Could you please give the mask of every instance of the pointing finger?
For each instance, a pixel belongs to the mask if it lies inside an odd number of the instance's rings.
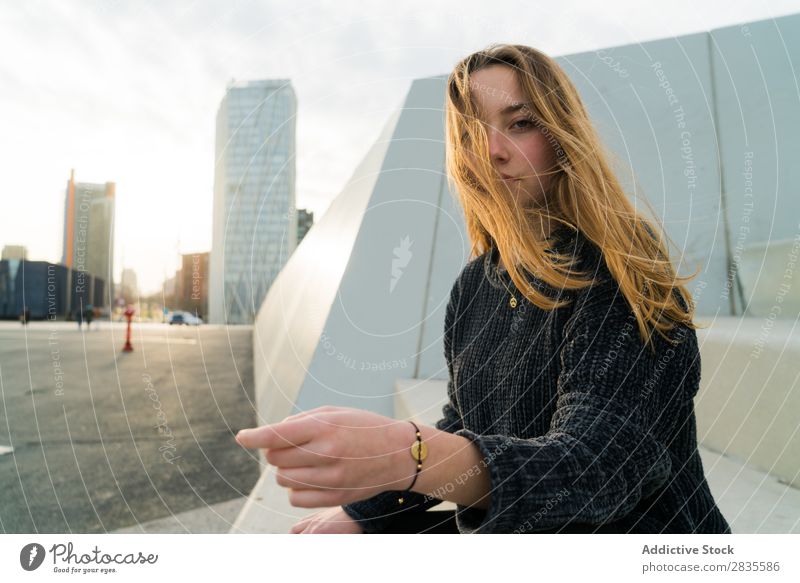
[[[243,429],[236,434],[236,441],[245,448],[263,448],[268,449],[289,447],[301,445],[310,441],[316,432],[312,421],[305,419],[301,419],[249,429]]]

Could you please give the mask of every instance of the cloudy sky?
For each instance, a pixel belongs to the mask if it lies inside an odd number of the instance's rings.
[[[313,210],[318,221],[403,98],[414,78],[445,74],[458,59],[495,41],[530,44],[554,56],[690,33],[798,12],[797,0],[751,0],[643,2],[639,0],[533,2],[411,1],[318,2],[247,0],[203,1],[34,1],[0,0],[0,155],[3,183],[0,213],[0,244],[26,244],[30,259],[60,261],[64,190],[72,167],[79,182],[117,182],[115,269],[118,275],[123,266],[134,268],[144,291],[156,290],[177,265],[177,254],[211,249],[215,114],[230,79],[289,78],[298,96],[296,206]]]

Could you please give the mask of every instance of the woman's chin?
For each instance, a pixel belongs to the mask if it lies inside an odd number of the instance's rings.
[[[520,189],[514,191],[515,199],[518,205],[525,208],[534,209],[543,208],[545,197],[540,194],[536,195],[532,195],[527,191]]]

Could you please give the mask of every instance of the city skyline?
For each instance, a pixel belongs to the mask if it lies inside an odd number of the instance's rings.
[[[0,78],[13,89],[0,97],[0,122],[4,126],[0,155],[7,162],[5,208],[0,217],[0,245],[26,245],[29,259],[57,262],[61,256],[64,178],[73,167],[82,181],[93,183],[116,182],[115,282],[125,267],[136,271],[142,293],[153,293],[178,266],[180,254],[211,249],[214,154],[214,114],[230,79],[290,78],[298,94],[296,206],[310,209],[319,220],[407,92],[412,79],[445,73],[464,54],[493,42],[530,42],[555,55],[677,35],[783,14],[796,9],[790,1],[757,6],[737,1],[715,6],[676,3],[657,20],[631,2],[578,7],[576,1],[534,8],[522,3],[509,3],[507,11],[489,16],[490,8],[478,3],[444,3],[434,6],[415,1],[388,15],[380,4],[367,10],[347,2],[298,10],[285,3],[237,6],[224,12],[212,3],[165,6],[80,4],[39,2],[2,7],[6,32],[0,45],[10,57],[0,64]],[[435,25],[449,21],[449,29]]]

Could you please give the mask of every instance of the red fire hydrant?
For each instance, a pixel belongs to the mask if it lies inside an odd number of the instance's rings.
[[[133,347],[131,343],[131,324],[132,318],[135,313],[135,311],[132,306],[128,306],[124,313],[127,320],[127,326],[126,341],[125,345],[123,349],[124,352],[129,352],[133,351]]]

